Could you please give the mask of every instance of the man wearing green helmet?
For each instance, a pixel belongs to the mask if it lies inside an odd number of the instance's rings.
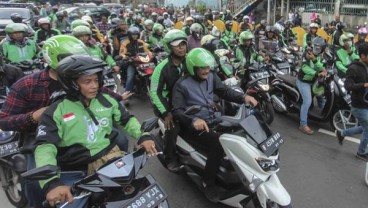
[[[314,132],[308,125],[308,121],[307,121],[309,109],[312,103],[312,84],[316,81],[318,77],[325,77],[327,74],[327,72],[323,65],[321,55],[324,51],[327,45],[326,41],[322,37],[317,37],[312,40],[311,45],[311,49],[306,50],[303,56],[303,60],[302,67],[298,74],[298,78],[296,82],[297,87],[301,95],[303,101],[301,106],[300,113],[300,123],[299,130],[304,133],[308,135],[314,134]],[[317,96],[319,108],[323,108],[324,102],[323,97]],[[320,88],[314,88],[317,89],[322,89]]]
[[[161,42],[163,38],[163,34],[164,28],[161,24],[157,23],[155,23],[153,27],[152,32],[148,39],[147,43],[148,43],[150,48],[154,48],[155,47]]]
[[[189,52],[186,58],[186,62],[188,74],[177,81],[174,87],[172,100],[174,117],[179,120],[182,130],[183,138],[187,140],[197,148],[203,147],[207,157],[206,165],[202,175],[203,179],[202,183],[206,197],[213,202],[217,202],[221,194],[215,184],[216,176],[222,157],[223,159],[224,151],[219,140],[220,134],[211,130],[212,126],[207,125],[222,115],[217,109],[213,100],[215,94],[222,98],[226,99],[233,102],[240,103],[248,102],[253,106],[257,106],[257,101],[252,97],[231,89],[224,85],[219,78],[213,71],[216,66],[216,61],[209,51],[201,48],[196,48]],[[202,110],[194,115],[185,115],[184,113],[189,107],[195,105],[200,105]]]
[[[263,57],[256,52],[253,42],[254,36],[251,32],[247,31],[243,31],[239,36],[239,46],[236,51],[236,56],[241,62],[242,66],[248,66],[251,64],[258,62],[263,61]]]
[[[33,60],[36,56],[39,49],[34,41],[26,37],[27,29],[23,23],[10,23],[5,27],[5,31],[7,36],[0,44],[0,51],[6,63],[19,63],[23,61],[29,61]]]
[[[358,60],[360,59],[359,55],[356,54],[353,47],[353,42],[352,44],[351,38],[348,37],[347,34],[342,34],[340,37],[340,49],[337,50],[336,55],[337,59],[336,62],[336,66],[338,70],[338,76],[342,78],[346,77],[346,72],[348,68],[348,67],[353,61]]]
[[[227,20],[225,23],[225,29],[223,33],[221,38],[232,48],[234,48],[235,44],[236,44],[236,40],[237,36],[235,32],[232,31],[232,28],[233,24],[231,20]]]
[[[172,29],[163,38],[163,43],[165,51],[169,54],[168,58],[162,61],[155,69],[151,78],[150,94],[154,107],[154,111],[157,116],[164,120],[166,130],[165,133],[165,137],[164,141],[166,142],[164,152],[166,162],[168,170],[175,172],[179,171],[182,167],[179,163],[176,154],[176,140],[179,130],[179,125],[175,124],[172,113],[172,90],[177,80],[185,73],[186,69],[185,62],[184,62],[187,49],[187,36],[182,30]]]
[[[120,68],[119,67],[110,55],[101,47],[91,42],[91,38],[92,32],[89,27],[85,26],[78,26],[74,28],[72,32],[73,36],[77,38],[83,42],[86,47],[88,54],[101,60],[105,61],[109,66],[113,68],[113,69],[116,73],[120,72]]]
[[[53,101],[61,89],[61,87],[57,80],[56,67],[60,60],[72,54],[88,54],[83,43],[74,37],[65,35],[57,35],[46,40],[42,50],[44,59],[48,65],[46,69],[25,77],[12,85],[0,112],[0,128],[4,131],[16,131],[21,132],[23,136],[22,140],[32,143],[34,140],[34,135],[40,117],[47,108]],[[34,207],[42,207],[43,195],[37,182],[34,187],[31,182],[29,182],[31,186],[26,188],[26,196],[29,200],[30,205]],[[28,170],[34,168],[34,162],[33,155],[26,155],[27,165]],[[114,93],[105,88],[101,89],[108,93],[120,102],[124,97]],[[122,141],[121,146],[126,145],[127,145],[127,141]]]
[[[148,19],[144,21],[144,29],[141,33],[140,35],[141,39],[145,42],[148,42],[148,40],[152,32],[153,27],[155,23],[150,19]]]

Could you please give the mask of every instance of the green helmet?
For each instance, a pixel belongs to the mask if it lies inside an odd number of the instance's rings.
[[[165,35],[162,41],[165,51],[170,54],[171,52],[171,46],[170,44],[175,41],[180,40],[187,41],[187,37],[186,33],[180,30],[176,29],[172,29]]]
[[[42,48],[43,58],[44,56],[46,62],[52,69],[56,69],[56,67],[60,60],[70,55],[75,54],[88,54],[87,50],[82,42],[76,38],[72,36],[66,35],[57,35],[47,39],[44,43]]]
[[[247,40],[251,39],[252,40],[254,39],[254,35],[249,31],[246,31],[242,32],[239,36],[239,40],[241,44],[244,44],[246,40]]]
[[[312,86],[312,91],[315,96],[320,96],[324,94],[325,92],[325,88],[323,84],[321,84],[319,79],[322,79],[320,78],[316,80]]]
[[[344,46],[344,40],[350,39],[346,34],[342,34],[339,39],[339,42],[340,46]]]
[[[76,20],[74,20],[71,24],[72,29],[76,28],[75,27],[83,25],[84,26],[90,27],[89,23],[87,21],[78,19]]]
[[[73,36],[78,37],[82,35],[91,35],[92,33],[92,32],[89,27],[81,25],[82,26],[79,26],[75,27],[72,31]]]
[[[353,34],[349,32],[350,33],[346,33],[346,36],[349,38],[354,38],[354,35]]]
[[[144,21],[144,25],[146,26],[149,25],[153,25],[156,24],[152,21],[154,20],[148,19]]]
[[[8,34],[11,34],[15,32],[23,32],[25,33],[27,31],[25,25],[22,23],[12,23],[8,24],[5,28],[5,32]]]
[[[161,24],[157,23],[155,23],[152,29],[153,33],[155,33],[159,31],[162,33],[164,29],[164,28]]]
[[[192,49],[187,55],[186,60],[186,64],[188,72],[191,76],[194,76],[195,74],[195,68],[198,67],[210,67],[211,69],[215,68],[216,64],[216,62],[214,58],[210,52],[202,48],[194,48],[196,49]]]

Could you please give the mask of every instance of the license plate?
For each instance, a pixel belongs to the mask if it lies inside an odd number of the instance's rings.
[[[167,198],[167,196],[157,184],[152,184],[152,185],[145,189],[141,194],[137,196],[133,199],[126,205],[125,204],[124,208],[149,208],[158,206],[159,204]]]
[[[268,157],[273,154],[276,150],[278,150],[280,146],[284,143],[284,141],[281,137],[281,135],[277,132],[260,144],[260,148],[264,154]]]
[[[39,69],[35,69],[33,70],[26,71],[22,72],[26,75],[28,75],[41,71]]]
[[[152,63],[148,63],[146,64],[141,64],[140,63],[139,68],[143,69],[151,67],[154,67],[154,64]]]
[[[19,151],[18,141],[15,141],[1,145],[0,146],[0,157],[2,157],[13,154],[18,153]]]
[[[252,73],[252,77],[253,76],[257,79],[268,78],[270,76],[268,72],[266,71],[262,72],[260,72]]]

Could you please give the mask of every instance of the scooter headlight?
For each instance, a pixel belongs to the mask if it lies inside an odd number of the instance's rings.
[[[258,82],[258,85],[261,90],[265,92],[269,91],[270,87],[268,84],[265,84]]]
[[[278,159],[269,159],[258,157],[260,158],[256,158],[256,160],[259,165],[265,172],[276,171],[279,169],[279,163],[280,163]]]

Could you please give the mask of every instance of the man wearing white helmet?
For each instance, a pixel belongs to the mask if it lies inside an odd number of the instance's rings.
[[[56,35],[60,35],[62,33],[58,30],[53,28],[51,28],[51,24],[48,18],[40,18],[38,21],[38,25],[40,28],[40,29],[36,31],[34,37],[34,41],[38,44],[42,43],[43,42],[49,38]]]
[[[151,14],[151,18],[154,23],[158,22],[157,21],[158,15],[156,12],[154,12]]]
[[[184,31],[187,35],[188,37],[191,33],[190,32],[190,28],[193,23],[194,23],[194,19],[190,16],[185,19],[185,24],[182,29],[182,31]]]
[[[241,22],[239,26],[240,30],[240,32],[246,31],[248,30],[250,31],[251,29],[249,21],[249,16],[245,15],[243,18],[243,22]]]
[[[166,12],[163,13],[164,20],[164,24],[166,27],[167,28],[173,28],[171,27],[175,24],[170,20],[169,16],[170,15]]]

